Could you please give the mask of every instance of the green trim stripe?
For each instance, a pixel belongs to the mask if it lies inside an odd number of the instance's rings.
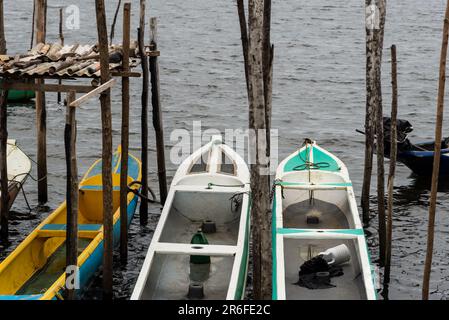
[[[318,233],[316,230],[312,229],[304,229],[282,228],[278,228],[277,230],[276,228],[276,233],[286,235],[290,234],[303,233],[317,233],[324,234],[322,233],[328,234],[332,233],[354,235],[364,235],[364,233],[363,229],[349,229],[327,230],[320,230]]]
[[[247,212],[246,231],[245,235],[244,248],[241,262],[239,271],[238,282],[235,293],[234,298],[236,300],[243,300],[244,296],[244,291],[245,283],[247,275],[247,270],[249,251],[249,241],[250,229],[249,231],[250,223],[249,225],[250,219],[250,211],[252,203],[252,197],[250,192],[249,194],[248,207]]]
[[[274,185],[287,186],[327,186],[346,187],[352,187],[352,183],[322,183],[316,184],[308,183],[304,183],[286,182],[278,181],[274,183],[276,184]]]

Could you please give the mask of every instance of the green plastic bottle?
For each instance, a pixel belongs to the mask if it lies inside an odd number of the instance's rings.
[[[191,244],[206,245],[208,244],[208,240],[200,228],[193,236],[191,240]],[[195,255],[191,255],[190,258],[190,263],[199,264],[210,264],[210,256]]]

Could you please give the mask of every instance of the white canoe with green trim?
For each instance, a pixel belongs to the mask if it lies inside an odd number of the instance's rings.
[[[350,300],[359,299],[376,299],[376,293],[367,245],[359,215],[353,189],[346,166],[336,157],[309,140],[303,147],[282,161],[276,172],[275,191],[273,201],[273,299],[303,300],[338,299]],[[331,278],[331,282],[335,287],[324,289],[310,289],[297,285],[299,268],[306,261],[324,251],[344,243],[350,251],[350,261],[342,265],[344,275]]]
[[[241,157],[233,150],[222,143],[221,136],[214,136],[211,141],[188,157],[179,167],[173,179],[169,193],[131,298],[133,300],[168,299],[188,299],[194,297],[188,295],[189,288],[202,286],[204,294],[203,299],[244,299],[248,265],[250,215],[250,174],[247,166]],[[206,227],[202,228],[209,244],[191,244],[192,238],[205,221],[210,225],[215,225],[216,232],[206,233]],[[210,264],[195,264],[190,261],[191,256],[210,257]]]

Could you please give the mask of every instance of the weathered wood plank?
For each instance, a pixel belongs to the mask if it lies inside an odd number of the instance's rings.
[[[77,99],[71,103],[71,107],[78,107],[93,97],[98,95],[111,88],[115,85],[116,81],[115,79],[110,79],[110,80],[103,84],[97,87],[81,97]]]

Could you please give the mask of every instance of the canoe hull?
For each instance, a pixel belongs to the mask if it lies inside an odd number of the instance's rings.
[[[212,141],[195,152],[180,165],[173,179],[170,190],[132,295],[130,300],[195,299],[188,294],[190,286],[200,285],[204,290],[204,295],[199,299],[229,300],[244,299],[249,257],[250,210],[251,206],[249,176],[249,170],[241,157],[230,148],[222,143],[221,137],[213,137]],[[205,222],[214,223],[214,231],[204,232],[204,242],[192,242]],[[193,262],[196,260],[207,261],[203,263]],[[230,161],[227,163],[221,161],[226,158]],[[202,259],[191,259],[196,256]],[[204,164],[200,159],[207,160]]]
[[[66,203],[64,202],[33,231],[0,265],[0,299],[33,300],[43,300],[62,299],[62,289],[65,285],[65,269]],[[102,219],[102,181],[101,172],[102,164],[100,159],[90,168],[80,183],[80,193],[78,219],[78,264],[79,286],[76,292],[79,297],[103,263],[103,227],[101,223]],[[113,239],[114,245],[118,245],[120,238],[120,219],[119,194],[121,148],[113,155]],[[129,154],[128,184],[141,179],[141,165],[139,160]],[[129,226],[134,214],[139,197],[131,191],[127,198],[127,218]],[[134,183],[130,188],[137,190],[141,188]]]
[[[430,151],[406,151],[398,154],[398,160],[405,165],[410,169],[416,174],[422,176],[431,176],[433,170],[434,152]],[[449,148],[442,151],[440,161],[440,165],[439,176],[449,176]]]
[[[337,158],[312,142],[307,142],[305,146],[282,161],[277,170],[273,200],[272,233],[273,262],[272,279],[273,287],[272,300],[363,299],[376,299],[374,277],[363,229],[359,218],[353,189],[346,166]],[[319,290],[315,290],[308,286],[298,278],[298,272],[304,263],[324,251],[340,245],[345,245],[349,253],[349,260],[341,265],[343,274],[331,279],[332,286]]]

